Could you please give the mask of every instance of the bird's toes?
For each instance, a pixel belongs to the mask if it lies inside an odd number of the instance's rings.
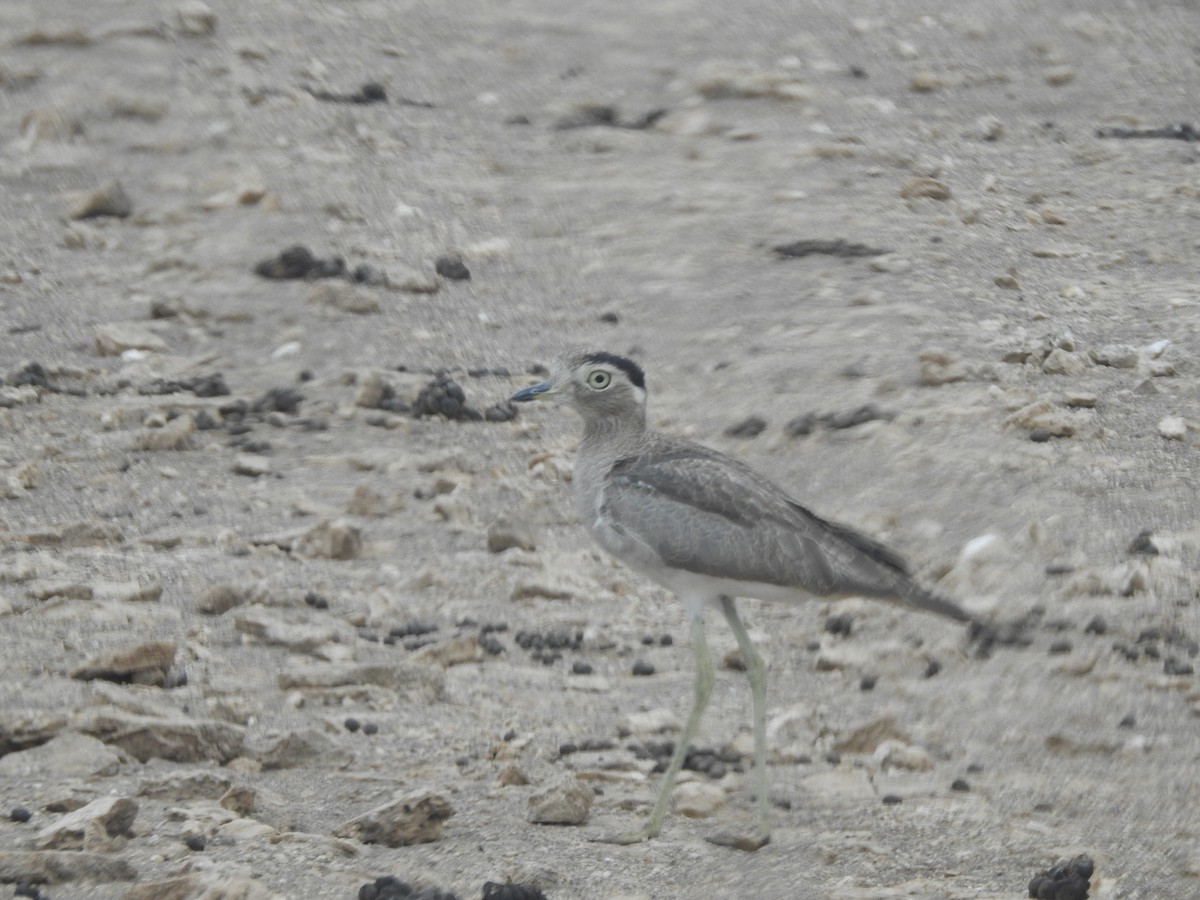
[[[720,831],[706,837],[707,841],[716,845],[740,850],[746,852],[755,852],[770,843],[770,832],[765,826],[746,831],[734,829]]]
[[[630,845],[647,841],[657,836],[657,832],[653,832],[646,827],[635,831],[616,834],[608,834],[593,836],[588,840],[595,842],[623,845]]]

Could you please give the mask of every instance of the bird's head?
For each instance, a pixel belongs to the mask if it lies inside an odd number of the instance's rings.
[[[559,360],[550,380],[527,387],[515,393],[511,399],[516,402],[525,402],[547,397],[560,397],[577,411],[587,422],[609,420],[621,423],[644,424],[646,398],[645,375],[641,367],[628,358],[604,351],[571,352]]]

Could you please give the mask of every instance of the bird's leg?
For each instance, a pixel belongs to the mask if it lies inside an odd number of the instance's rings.
[[[742,656],[749,679],[752,693],[754,728],[757,827],[751,843],[757,843],[760,847],[769,841],[768,803],[767,790],[765,722],[765,670],[762,658],[755,648],[737,612],[733,599],[727,595],[720,598],[721,609],[734,635]]]
[[[714,671],[706,640],[702,609],[697,609],[693,614],[691,624],[691,636],[696,665],[696,675],[693,704],[682,733],[679,737],[661,784],[657,798],[649,818],[642,828],[634,832],[597,839],[605,842],[621,844],[637,843],[657,836],[660,832],[674,782],[685,761],[689,747],[696,734],[704,710],[711,694],[714,682]]]

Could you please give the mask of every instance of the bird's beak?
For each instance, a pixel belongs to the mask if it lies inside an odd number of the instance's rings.
[[[526,402],[535,400],[544,394],[555,393],[555,384],[551,381],[547,381],[521,389],[513,394],[510,400],[516,402]]]

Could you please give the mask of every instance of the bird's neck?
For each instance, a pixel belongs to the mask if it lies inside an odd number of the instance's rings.
[[[620,445],[627,441],[637,441],[646,431],[644,411],[636,416],[605,417],[589,418],[585,423],[583,439],[584,444],[595,446],[607,446]]]

